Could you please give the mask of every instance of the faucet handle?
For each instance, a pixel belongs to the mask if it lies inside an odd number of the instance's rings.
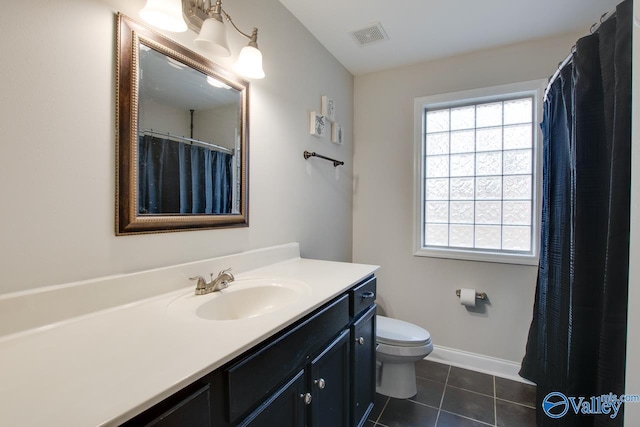
[[[225,273],[228,273],[231,275],[231,273],[229,273],[232,269],[231,267],[228,268],[223,270],[219,272],[218,276],[219,276]]]
[[[196,287],[197,289],[206,287],[206,283],[205,279],[201,276],[193,276],[195,277],[190,277],[189,280],[197,280],[197,285]]]

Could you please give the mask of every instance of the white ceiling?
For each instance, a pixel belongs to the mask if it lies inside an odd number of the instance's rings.
[[[463,53],[574,32],[588,34],[590,27],[605,13],[613,10],[621,0],[399,0],[392,1],[373,0],[279,0],[353,75],[361,74]],[[389,41],[383,41],[359,47],[349,32],[380,22],[389,37]]]

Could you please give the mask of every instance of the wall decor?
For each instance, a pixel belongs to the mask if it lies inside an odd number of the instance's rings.
[[[343,144],[343,129],[342,125],[339,124],[334,122],[333,124],[332,122],[332,130],[331,141],[334,143],[341,145]]]
[[[331,121],[335,121],[335,104],[334,100],[326,96],[321,96],[321,114],[327,118]]]
[[[319,137],[323,137],[326,132],[326,118],[322,115],[317,114],[317,112],[313,111],[310,114],[310,134]]]

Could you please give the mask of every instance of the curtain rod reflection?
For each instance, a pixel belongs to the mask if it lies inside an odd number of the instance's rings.
[[[186,142],[195,145],[204,147],[209,149],[226,153],[234,155],[234,150],[214,144],[207,142],[191,138],[180,136],[175,135],[168,133],[157,132],[152,129],[146,129],[141,132],[141,134],[148,135],[163,137],[169,140],[176,142]]]

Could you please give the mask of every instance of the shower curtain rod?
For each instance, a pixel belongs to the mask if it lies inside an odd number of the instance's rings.
[[[164,133],[155,131],[152,129],[144,129],[140,134],[144,134],[164,137],[175,142],[184,142],[217,151],[219,151],[233,155],[234,155],[234,150],[214,144],[207,142],[187,137],[174,135],[169,133]]]
[[[571,50],[569,54],[563,61],[558,64],[558,68],[554,73],[549,79],[548,84],[545,90],[544,95],[544,100],[546,101],[548,92],[553,84],[560,74],[561,70],[569,63],[571,62],[575,53],[576,45],[574,45]],[[599,30],[601,24],[616,14],[616,9],[605,13],[601,16],[600,20],[592,25],[590,29],[590,34],[593,34]]]

